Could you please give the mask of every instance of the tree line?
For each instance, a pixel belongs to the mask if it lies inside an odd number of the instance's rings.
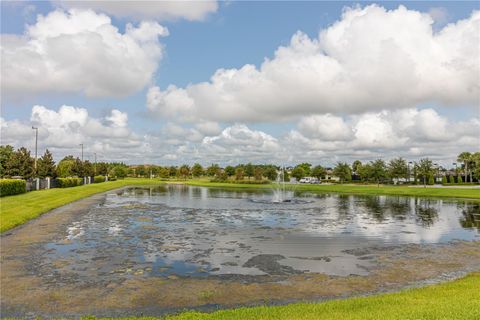
[[[57,177],[80,177],[102,175],[107,175],[120,178],[128,176],[128,167],[125,163],[107,162],[102,162],[92,163],[87,160],[83,161],[77,157],[76,158],[71,155],[65,157],[57,163],[54,161],[52,153],[47,149],[43,155],[39,157],[35,166],[35,160],[28,149],[22,147],[16,150],[11,145],[0,146],[0,177],[14,177],[18,176],[27,179],[35,177],[43,178],[48,177],[56,178]]]
[[[204,167],[197,162],[191,166],[185,164],[177,166],[139,165],[129,166],[123,163],[111,162],[102,162],[92,163],[88,160],[84,161],[71,155],[65,157],[56,164],[51,153],[47,150],[37,161],[36,167],[29,150],[23,147],[16,150],[10,145],[0,146],[0,177],[7,177],[20,176],[24,178],[39,177],[63,177],[105,175],[121,178],[128,176],[137,177],[151,177],[188,179],[207,176],[216,181],[234,180],[238,181],[249,180],[260,181],[266,179],[274,182],[281,173],[281,178],[289,181],[291,176],[298,180],[307,176],[315,177],[321,180],[330,177],[337,177],[341,182],[358,181],[378,184],[387,182],[398,181],[425,184],[433,184],[436,176],[442,176],[442,183],[456,183],[480,181],[480,152],[463,152],[457,156],[457,167],[452,171],[436,165],[427,157],[414,162],[409,162],[400,156],[387,162],[379,159],[363,163],[359,160],[354,161],[351,165],[345,162],[338,162],[333,168],[329,168],[304,162],[288,169],[271,164],[254,164],[250,163],[233,166],[229,165],[224,167],[214,164]]]

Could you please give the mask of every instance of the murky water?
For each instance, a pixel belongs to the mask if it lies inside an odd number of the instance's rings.
[[[65,281],[110,281],[117,276],[173,277],[180,276],[192,276],[196,277],[236,275],[282,275],[309,272],[320,272],[332,275],[366,274],[371,262],[365,254],[358,254],[362,248],[398,245],[409,243],[440,243],[456,240],[480,240],[480,208],[478,203],[449,201],[420,198],[386,196],[318,195],[291,192],[287,197],[301,200],[294,203],[268,203],[272,196],[272,191],[237,191],[173,185],[147,188],[132,188],[107,195],[105,202],[95,207],[72,223],[58,241],[47,243],[36,265],[49,266],[45,271],[65,275]]]

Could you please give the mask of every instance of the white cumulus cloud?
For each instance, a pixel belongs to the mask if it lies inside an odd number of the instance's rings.
[[[189,85],[183,88],[170,86],[163,90],[158,87],[151,87],[147,96],[147,108],[151,112],[185,121],[253,122],[290,120],[297,119],[299,115],[353,113],[413,107],[422,103],[438,103],[444,105],[463,105],[478,106],[480,97],[480,11],[473,11],[470,17],[447,25],[437,32],[433,28],[434,20],[430,14],[407,9],[401,6],[394,10],[388,10],[377,5],[345,9],[340,20],[320,32],[318,37],[312,38],[301,32],[294,34],[289,45],[277,49],[272,59],[268,59],[258,68],[253,65],[246,65],[238,69],[218,69],[208,81]]]
[[[2,64],[1,68],[2,91],[6,96],[21,97],[43,93],[82,93],[89,97],[109,96],[114,97],[121,97],[137,92],[149,84],[163,54],[163,47],[158,38],[168,35],[168,30],[156,22],[145,21],[136,26],[128,23],[123,34],[112,23],[108,16],[89,10],[72,9],[68,11],[56,10],[45,16],[39,15],[35,24],[27,26],[24,35],[14,35],[2,34],[1,45]]]

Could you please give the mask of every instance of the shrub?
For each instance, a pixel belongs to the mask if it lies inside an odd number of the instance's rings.
[[[447,179],[446,176],[442,176],[442,184],[446,184],[447,183]]]
[[[455,182],[454,176],[452,175],[450,175],[449,178],[449,182],[450,184],[454,184]]]
[[[81,178],[58,178],[56,180],[59,188],[66,188],[78,186],[83,184],[83,179]]]
[[[463,183],[463,180],[461,176],[459,174],[457,178],[457,183],[460,183],[458,184]]]
[[[0,195],[1,197],[11,195],[26,193],[26,181],[24,180],[10,179],[1,179],[0,182]]]
[[[429,175],[428,180],[428,185],[434,185],[435,181],[435,180],[433,176],[434,175]]]
[[[100,175],[101,176],[95,176],[93,180],[93,183],[100,183],[105,182],[105,177]]]

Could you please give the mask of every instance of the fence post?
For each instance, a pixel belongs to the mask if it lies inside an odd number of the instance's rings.
[[[91,184],[91,178],[92,177],[88,176],[88,184]]]
[[[108,180],[108,175],[106,175],[105,178],[105,182],[109,181]]]
[[[39,190],[40,188],[40,180],[41,179],[37,178],[35,180],[35,190]]]
[[[49,180],[52,178],[48,177],[46,178],[47,184],[46,185],[46,189],[50,189],[51,185],[51,181]]]

